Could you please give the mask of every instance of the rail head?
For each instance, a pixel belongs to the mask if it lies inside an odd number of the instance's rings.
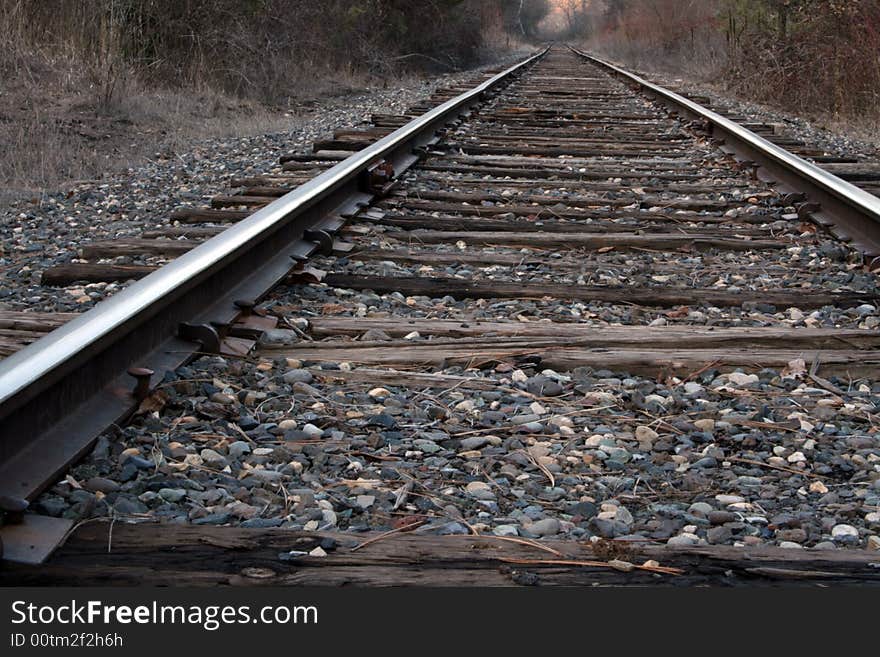
[[[613,72],[620,77],[638,85],[658,98],[697,117],[704,119],[726,136],[731,137],[768,162],[787,171],[816,190],[820,190],[848,208],[852,212],[869,220],[861,223],[861,230],[850,231],[861,234],[849,235],[868,256],[880,256],[880,199],[875,196],[808,161],[784,149],[731,120],[683,96],[649,81],[606,60],[568,45],[569,49],[576,54]],[[855,225],[846,227],[856,229]],[[834,214],[834,209],[827,209]]]
[[[466,92],[432,109],[364,149],[356,153],[214,237],[121,291],[58,329],[0,362],[0,423],[18,396],[43,382],[51,383],[53,373],[65,364],[98,347],[100,343],[149,312],[157,312],[170,298],[186,292],[186,283],[207,275],[254,240],[260,240],[357,177],[370,166],[457,110],[480,99],[482,95],[546,54],[549,47],[509,67]]]

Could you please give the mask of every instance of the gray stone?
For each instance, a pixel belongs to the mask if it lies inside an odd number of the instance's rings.
[[[231,518],[231,514],[224,512],[217,512],[219,513],[214,513],[192,520],[193,524],[198,525],[220,525],[228,523]]]
[[[160,497],[167,502],[174,503],[178,502],[186,496],[186,489],[181,489],[163,488],[158,491],[159,498]]]
[[[598,513],[598,508],[596,504],[591,502],[580,502],[568,508],[567,512],[574,516],[580,516],[583,518],[588,520],[594,517]]]
[[[714,511],[714,507],[706,502],[697,502],[692,504],[691,504],[688,510],[690,513],[698,516],[707,517]]]
[[[271,329],[262,333],[258,343],[264,346],[292,345],[299,341],[299,336],[295,331],[287,329]]]
[[[731,540],[732,536],[732,531],[728,528],[724,526],[717,526],[707,529],[706,540],[711,544],[722,544]]]
[[[563,386],[549,378],[542,376],[537,376],[529,379],[526,383],[526,390],[532,394],[543,397],[551,397],[561,395],[564,390]]]
[[[545,429],[544,425],[538,422],[531,422],[520,425],[520,429],[521,429],[530,433],[542,433]]]
[[[627,508],[623,506],[618,506],[614,520],[621,523],[625,525],[632,525],[634,521],[633,516]]]
[[[517,525],[499,525],[493,528],[492,533],[497,536],[518,536],[519,533]]]
[[[298,383],[304,383],[309,384],[313,382],[314,378],[311,372],[305,369],[291,369],[284,373],[282,376],[283,381],[288,384]]]
[[[318,427],[310,423],[308,423],[303,426],[301,430],[310,438],[319,438],[324,435],[324,431]]]
[[[613,538],[629,534],[630,526],[613,519],[600,518],[596,517],[592,519],[591,524],[599,535],[605,538]]]
[[[557,534],[560,529],[560,523],[558,519],[552,518],[544,518],[528,525],[524,528],[530,533],[539,536],[548,536]]]
[[[713,510],[707,514],[707,520],[714,525],[721,525],[729,522],[733,522],[737,521],[738,517],[735,513],[726,511],[717,511]]]
[[[462,450],[477,450],[490,443],[488,438],[481,436],[473,436],[461,440],[460,446]]]
[[[112,506],[115,513],[121,516],[147,513],[149,510],[147,506],[138,500],[126,497],[120,495],[114,502]]]
[[[244,441],[235,441],[228,446],[228,451],[231,458],[237,459],[246,454],[251,453],[252,450],[250,444]]]
[[[200,456],[206,465],[220,469],[224,468],[228,463],[226,457],[212,449],[207,449],[207,448],[200,451]]]
[[[117,482],[101,477],[92,477],[83,484],[84,488],[92,492],[99,492],[107,494],[118,491],[120,486]]]
[[[360,336],[360,340],[365,342],[380,341],[390,341],[393,339],[387,333],[379,329],[369,329]]]
[[[55,517],[59,516],[66,510],[68,506],[66,502],[63,498],[54,496],[42,496],[35,505],[37,509],[48,515]]]
[[[511,417],[509,421],[513,425],[522,425],[534,422],[540,421],[540,416],[535,414],[524,414]]]
[[[283,518],[251,518],[241,522],[241,527],[248,528],[267,528],[278,527],[284,522]]]
[[[450,522],[441,526],[436,533],[439,535],[465,535],[470,534],[470,530],[462,524],[457,522]]]

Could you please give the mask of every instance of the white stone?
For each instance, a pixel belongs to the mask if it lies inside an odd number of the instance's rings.
[[[511,374],[511,380],[516,383],[525,383],[529,378],[522,370],[516,369]]]
[[[518,536],[519,533],[517,527],[513,525],[500,525],[492,529],[492,533],[497,536]]]
[[[319,437],[323,435],[324,431],[314,425],[309,423],[302,427],[302,431],[310,437]]]
[[[674,547],[692,546],[699,544],[699,537],[693,534],[682,534],[682,535],[670,537],[667,541],[667,545]]]
[[[853,537],[858,538],[859,534],[858,530],[853,526],[845,524],[839,524],[834,526],[831,533],[833,538],[838,538]]]
[[[759,377],[754,374],[747,374],[736,372],[732,372],[727,375],[727,380],[735,385],[742,386],[751,384],[759,381]]]
[[[376,498],[372,495],[358,495],[356,498],[356,502],[361,508],[366,509],[370,507],[374,504]]]
[[[547,413],[547,409],[542,405],[538,402],[533,402],[530,406],[531,413],[538,415],[542,415]]]

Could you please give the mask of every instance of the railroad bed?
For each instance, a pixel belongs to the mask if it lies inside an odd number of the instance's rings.
[[[40,570],[19,566],[0,572],[0,581],[77,582],[530,584],[539,583],[685,584],[853,579],[877,583],[880,522],[880,436],[877,432],[880,352],[877,279],[861,254],[811,221],[798,195],[780,193],[754,175],[754,167],[721,151],[702,125],[675,116],[572,52],[556,46],[513,82],[423,150],[421,159],[355,214],[310,258],[248,311],[253,331],[165,374],[128,424],[103,435],[89,455],[31,505],[41,514],[72,519],[114,518],[114,555],[106,556],[108,525],[85,526]],[[57,282],[126,280],[148,274],[167,257],[185,252],[406,121],[409,117],[378,117],[373,132],[338,135],[309,154],[292,154],[270,175],[238,178],[238,192],[217,197],[211,207],[181,209],[176,226],[149,231],[141,239],[95,246],[91,261],[53,273]]]

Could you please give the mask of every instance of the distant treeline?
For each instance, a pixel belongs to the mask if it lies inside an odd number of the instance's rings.
[[[580,34],[588,36],[591,46],[618,58],[647,67],[695,71],[722,78],[734,89],[755,100],[771,101],[798,111],[880,119],[880,0],[595,0],[589,24]]]
[[[65,56],[79,62],[107,98],[118,92],[120,77],[133,74],[146,83],[169,86],[206,85],[243,96],[267,98],[286,94],[288,86],[305,75],[320,75],[329,69],[383,76],[414,69],[451,70],[477,61],[489,35],[531,36],[550,7],[546,0],[0,0],[5,29],[0,38],[0,67],[10,68],[37,51],[54,58]]]

